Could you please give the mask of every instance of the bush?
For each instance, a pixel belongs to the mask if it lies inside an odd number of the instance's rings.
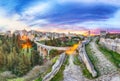
[[[16,75],[21,76],[25,75],[30,69],[29,70],[30,67],[22,62],[19,62],[18,66],[16,68]]]
[[[50,54],[49,52],[50,58],[56,57],[55,56],[59,55],[59,54],[58,50],[54,49],[50,50]]]

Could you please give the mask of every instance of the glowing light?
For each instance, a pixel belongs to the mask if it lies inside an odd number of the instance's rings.
[[[31,48],[32,46],[30,42],[29,42],[22,44],[22,46],[23,49],[27,48]]]
[[[77,44],[75,44],[67,50],[66,49],[66,54],[71,55],[72,53],[73,55],[75,51],[78,47],[80,43],[80,42]]]
[[[21,45],[23,49],[30,48],[32,47],[32,45],[30,41],[26,35],[22,35],[24,36],[21,36],[21,40],[25,41],[26,42]]]
[[[22,35],[24,36],[21,36],[21,40],[28,40],[28,37],[26,35]]]

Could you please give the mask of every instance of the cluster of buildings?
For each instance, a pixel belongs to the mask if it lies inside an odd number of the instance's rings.
[[[37,41],[42,40],[47,40],[55,38],[65,37],[69,37],[80,36],[81,38],[85,37],[79,34],[71,33],[70,32],[66,34],[67,33],[63,33],[49,32],[42,32],[33,30],[29,31],[28,31],[24,29],[25,30],[17,30],[13,32],[9,31],[7,31],[4,33],[0,33],[2,35],[6,34],[4,35],[11,37],[12,35],[13,34],[23,36],[23,35],[28,36],[29,39],[32,40],[39,40]],[[120,33],[110,33],[104,30],[100,31],[100,37],[106,38],[104,37],[110,38],[114,38],[112,37],[116,38],[120,38]],[[90,31],[88,31],[88,35],[90,36]]]
[[[100,40],[99,44],[100,43],[105,47],[109,49],[117,52],[120,53],[120,33],[110,33],[106,31],[100,31],[100,38],[101,36]]]
[[[105,31],[100,31],[100,37],[107,38],[115,39],[116,38],[120,38],[120,33],[112,33]]]
[[[46,40],[44,39],[49,40],[51,37],[51,39],[55,38],[64,37],[72,37],[77,36],[84,37],[82,35],[73,33],[67,33],[69,34],[63,33],[49,32],[42,32],[33,30],[29,31],[28,31],[24,29],[25,30],[17,30],[12,33],[11,31],[6,31],[5,34],[6,35],[10,37],[12,36],[12,34],[23,36],[24,35],[29,36],[27,37],[31,40]]]
[[[33,30],[29,31],[28,31],[24,29],[25,30],[17,30],[13,32],[9,31],[7,31],[3,34],[9,37],[12,37],[13,35],[13,34],[17,36],[18,35],[20,35],[20,37],[25,36],[26,36],[31,40],[37,40],[38,41],[43,40],[47,40],[55,38],[65,37],[69,37],[78,36],[78,35],[78,34],[69,33],[67,34],[63,33],[49,32],[42,32]],[[83,35],[79,35],[80,36],[81,36]]]

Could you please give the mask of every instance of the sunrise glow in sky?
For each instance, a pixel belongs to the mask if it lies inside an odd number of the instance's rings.
[[[67,32],[80,33],[84,33],[89,30],[90,30],[94,33],[98,33],[99,30],[107,30],[113,32],[120,32],[120,0],[0,0],[0,31],[13,30],[11,31],[24,29],[29,30],[33,29],[35,30],[51,32]]]

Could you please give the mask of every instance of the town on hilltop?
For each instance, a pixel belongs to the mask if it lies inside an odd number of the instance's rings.
[[[112,33],[105,31],[100,31],[99,34],[95,35],[91,35],[91,33],[89,30],[86,34],[66,33],[47,32],[33,31],[35,30],[28,31],[24,29],[25,30],[17,30],[13,32],[9,31],[7,31],[3,33],[1,31],[0,38],[0,77],[1,81],[52,81],[61,80],[68,81],[68,79],[71,79],[71,81],[74,81],[75,78],[78,81],[94,81],[98,80],[113,81],[117,80],[116,81],[120,79],[119,73],[120,63],[120,33]]]
[[[0,0],[0,81],[120,81],[120,0]]]

